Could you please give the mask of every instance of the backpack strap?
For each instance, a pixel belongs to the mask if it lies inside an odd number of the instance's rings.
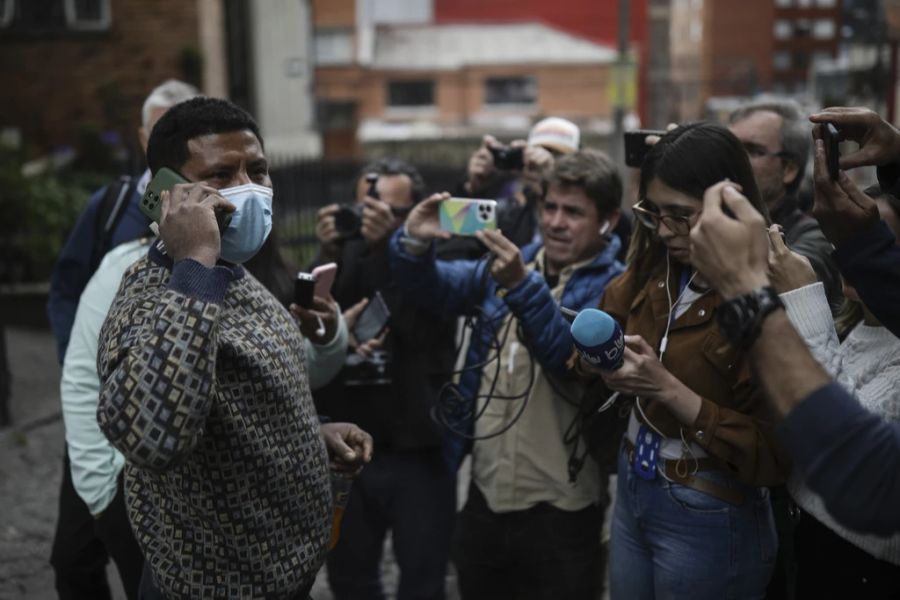
[[[90,267],[93,274],[103,257],[112,248],[112,239],[117,226],[125,212],[126,207],[135,188],[134,178],[127,176],[122,176],[114,183],[108,186],[98,208],[95,223],[95,234]]]

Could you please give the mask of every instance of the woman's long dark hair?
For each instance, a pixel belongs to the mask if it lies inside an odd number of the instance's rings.
[[[726,127],[710,122],[700,122],[680,126],[664,135],[648,153],[641,167],[639,191],[639,199],[645,201],[648,187],[655,178],[671,188],[702,201],[706,189],[726,178],[740,185],[743,193],[754,207],[769,221],[768,212],[759,194],[747,153],[740,141]],[[629,268],[635,269],[641,286],[665,257],[666,248],[655,232],[637,224],[633,232],[626,260]]]

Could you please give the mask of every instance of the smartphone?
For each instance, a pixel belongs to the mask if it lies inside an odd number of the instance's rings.
[[[839,149],[840,133],[832,123],[825,123],[823,130],[823,138],[825,149],[827,167],[830,179],[837,180],[839,176],[839,163],[840,153]]]
[[[161,216],[161,192],[173,189],[175,185],[190,182],[175,171],[166,167],[162,167],[157,172],[149,183],[140,201],[140,209],[146,216],[154,222],[159,223]]]
[[[314,291],[316,280],[313,274],[307,273],[302,271],[297,273],[294,285],[294,294],[293,299],[294,303],[306,309],[312,308]]]
[[[375,295],[371,298],[357,319],[352,330],[353,335],[359,343],[364,343],[376,337],[382,333],[387,325],[390,316],[390,312],[380,293],[376,291]]]
[[[477,231],[497,229],[496,213],[498,208],[496,200],[476,199],[450,198],[439,204],[440,229],[459,235],[474,235]]]
[[[333,262],[314,267],[312,275],[315,279],[314,295],[320,297],[325,298],[331,293],[331,289],[335,280],[337,269],[337,264]]]
[[[161,193],[166,190],[171,191],[176,184],[190,183],[187,179],[175,171],[166,167],[161,167],[149,183],[140,201],[139,206],[142,212],[152,221],[158,224],[161,217]],[[224,232],[231,220],[231,214],[216,208],[215,213],[220,232]]]
[[[661,137],[666,134],[666,130],[654,130],[643,129],[639,130],[628,131],[624,133],[625,157],[625,163],[627,167],[640,168],[644,159],[653,146],[646,143],[646,137],[652,135]]]
[[[521,171],[524,167],[524,147],[520,146],[513,147],[509,146],[493,147],[495,146],[488,146],[488,150],[492,153],[495,167],[499,170],[512,171],[510,170]]]

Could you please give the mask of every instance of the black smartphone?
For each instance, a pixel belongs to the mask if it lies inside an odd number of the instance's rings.
[[[839,164],[840,152],[839,147],[840,137],[840,133],[836,127],[831,123],[825,123],[823,129],[823,139],[825,147],[826,163],[830,179],[837,180],[839,175]]]
[[[353,335],[359,343],[363,343],[376,337],[382,333],[387,325],[390,316],[390,312],[380,293],[376,291],[375,295],[371,298],[357,319],[352,330]]]
[[[176,171],[163,166],[157,172],[149,183],[139,203],[140,210],[152,221],[158,224],[161,217],[161,193],[167,190],[171,191],[176,184],[191,183]],[[224,233],[232,218],[231,214],[216,208],[215,214],[220,233]]]
[[[520,171],[524,168],[524,148],[520,146],[515,147],[505,146],[500,147],[488,146],[489,150],[493,156],[494,164],[496,168],[500,170],[511,171],[513,170]]]
[[[294,303],[306,309],[312,308],[315,284],[316,284],[316,277],[312,274],[304,272],[298,272],[295,280],[294,289],[294,295],[293,299]]]
[[[625,160],[626,167],[640,168],[644,159],[652,147],[646,143],[646,136],[653,135],[661,137],[666,134],[666,130],[655,130],[643,129],[624,132]]]

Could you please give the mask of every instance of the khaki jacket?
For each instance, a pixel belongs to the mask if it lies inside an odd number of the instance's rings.
[[[748,356],[728,343],[721,334],[714,315],[722,300],[717,293],[711,291],[696,300],[671,326],[664,364],[673,375],[702,398],[702,406],[696,421],[688,427],[683,427],[684,439],[697,443],[727,471],[731,472],[742,482],[759,487],[784,483],[788,465],[782,452],[776,445],[772,433],[773,422],[760,388],[752,379]],[[612,315],[629,335],[640,335],[658,352],[670,312],[663,268],[657,271],[642,285],[635,279],[633,270],[629,269],[608,286],[600,302],[600,308]],[[645,415],[658,430],[677,440],[681,423],[659,402],[641,400]],[[670,282],[672,301],[678,296],[681,267],[673,265]]]

